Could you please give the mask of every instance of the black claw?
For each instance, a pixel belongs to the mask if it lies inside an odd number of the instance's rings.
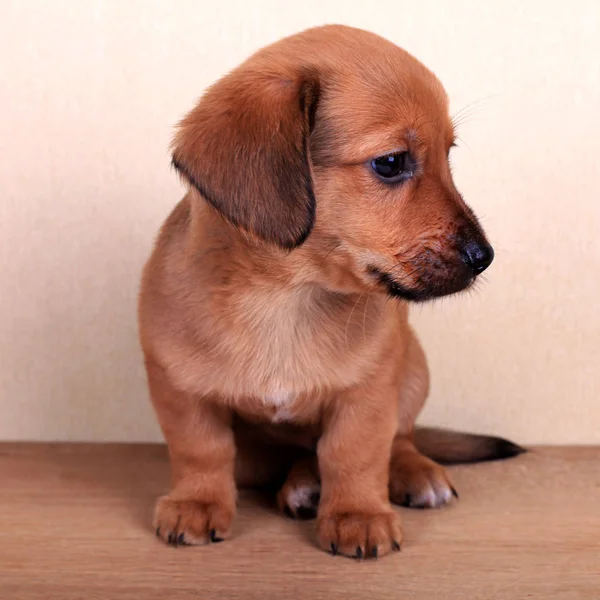
[[[176,538],[174,533],[169,533],[167,540],[169,544],[174,544]]]
[[[220,537],[217,536],[215,528],[210,531],[210,538],[211,542],[216,543],[218,543],[224,541],[224,538]]]
[[[378,556],[378,547],[376,544],[372,549],[371,555],[373,558],[377,558]]]
[[[392,543],[392,549],[397,552],[401,550],[401,547],[399,543],[395,540],[393,540]]]
[[[338,552],[338,548],[336,544],[335,543],[331,543],[331,551],[332,555],[336,556]]]
[[[313,492],[310,497],[310,501],[313,506],[317,507],[320,501],[320,492]]]
[[[359,546],[357,546],[356,551],[356,556],[358,559],[362,559],[363,557],[363,551],[361,547]]]
[[[459,495],[457,491],[454,487],[451,486],[451,491],[453,496],[457,499],[459,499]]]
[[[300,519],[307,520],[316,518],[317,511],[315,507],[299,506],[296,512],[296,517]]]
[[[157,537],[161,536],[160,535],[160,526],[156,528],[156,532],[155,532]]]
[[[177,538],[177,543],[180,544],[184,544],[185,542],[184,537],[184,533],[181,533]]]
[[[405,507],[410,507],[412,503],[412,495],[410,494],[406,494],[404,499],[401,505]]]

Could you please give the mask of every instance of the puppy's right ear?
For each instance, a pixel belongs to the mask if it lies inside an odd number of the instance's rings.
[[[315,215],[315,200],[313,190],[309,138],[314,120],[319,92],[318,78],[304,75],[288,78],[243,65],[208,90],[197,106],[181,122],[173,144],[173,164],[186,180],[197,189],[208,202],[233,224],[267,241],[289,249],[299,246],[311,232]]]

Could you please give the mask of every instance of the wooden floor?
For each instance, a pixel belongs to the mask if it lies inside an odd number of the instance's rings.
[[[360,561],[325,554],[314,546],[314,522],[297,522],[279,515],[268,500],[256,494],[242,493],[234,540],[204,548],[172,548],[159,543],[149,524],[154,498],[165,489],[169,471],[163,446],[28,445],[0,444],[0,600],[61,599],[177,599],[336,599],[414,598],[419,600],[488,599],[600,599],[600,448],[542,448],[510,461],[452,468],[452,474],[462,499],[446,509],[427,511],[400,509],[406,535],[402,552],[376,561]]]

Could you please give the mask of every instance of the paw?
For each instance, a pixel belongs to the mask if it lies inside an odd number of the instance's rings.
[[[234,510],[224,504],[214,503],[204,503],[193,500],[175,500],[168,496],[164,496],[158,499],[155,510],[154,521],[157,536],[167,543],[175,545],[202,545],[212,542],[219,542],[229,537],[234,514]]]
[[[390,473],[390,501],[403,506],[414,508],[437,508],[449,503],[453,497],[458,498],[458,494],[452,485],[446,470],[442,466],[419,454],[409,454],[411,455],[392,458]]]
[[[287,481],[277,494],[277,503],[279,507],[284,513],[293,518],[304,519],[315,519],[320,498],[320,486],[318,482],[314,481],[293,482]]]
[[[356,558],[376,558],[400,549],[402,537],[399,518],[392,510],[384,512],[372,514],[356,512],[346,513],[335,513],[328,515],[320,516],[317,525],[317,537],[319,545],[324,549],[334,554],[339,554]]]

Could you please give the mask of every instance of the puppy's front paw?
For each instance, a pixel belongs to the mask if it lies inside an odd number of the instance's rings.
[[[317,537],[319,545],[324,549],[335,554],[339,553],[353,558],[376,558],[400,549],[402,537],[399,518],[393,511],[389,511],[372,514],[357,512],[335,513],[319,516],[317,527]]]
[[[211,542],[219,542],[229,537],[234,514],[234,509],[219,503],[204,503],[194,500],[175,500],[168,496],[164,496],[158,499],[155,510],[154,521],[157,536],[166,542],[175,545],[202,545]]]
[[[413,508],[435,508],[440,507],[450,502],[453,496],[459,497],[451,483],[446,470],[442,466],[427,458],[417,453],[392,456],[390,472],[390,500],[397,504]]]

